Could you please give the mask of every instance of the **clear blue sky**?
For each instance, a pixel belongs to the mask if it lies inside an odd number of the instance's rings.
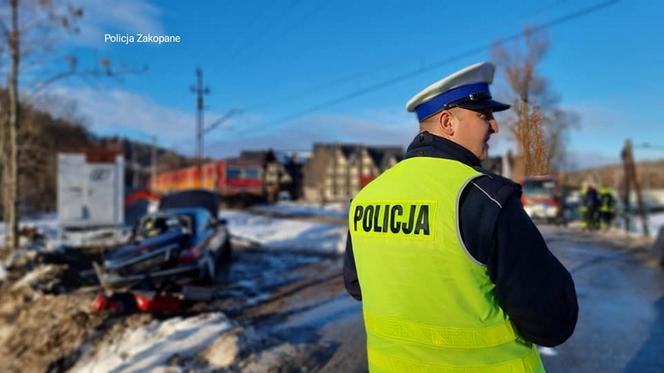
[[[160,144],[193,155],[194,145],[195,96],[188,89],[195,82],[194,69],[200,65],[212,94],[206,96],[206,123],[212,122],[234,107],[244,111],[206,137],[206,155],[217,157],[232,155],[245,148],[308,149],[314,141],[341,141],[406,145],[418,129],[414,116],[404,111],[405,101],[424,87],[463,66],[491,58],[487,49],[366,94],[334,104],[325,103],[436,62],[443,61],[529,27],[537,25],[603,2],[599,1],[393,1],[338,1],[314,0],[252,1],[210,1],[86,0],[80,2],[86,9],[79,36],[64,36],[60,51],[76,51],[84,64],[107,55],[116,65],[150,66],[145,74],[95,84],[95,88],[76,80],[61,82],[50,91],[78,102],[78,113],[86,118],[91,130],[103,134],[126,134],[142,140],[155,133]],[[580,166],[616,161],[625,138],[664,146],[664,123],[658,115],[664,104],[661,87],[664,82],[664,27],[660,17],[664,10],[664,1],[622,0],[547,30],[551,47],[539,70],[550,80],[552,89],[561,96],[560,106],[581,115],[580,128],[570,134],[570,150]],[[149,33],[181,36],[181,44],[148,45],[104,43],[104,34]],[[491,144],[494,154],[508,147],[506,130]],[[637,159],[664,157],[664,151],[637,150]]]

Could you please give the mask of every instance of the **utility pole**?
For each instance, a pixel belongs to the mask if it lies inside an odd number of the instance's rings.
[[[629,152],[631,155],[631,143],[627,139],[621,155],[623,161],[624,179],[624,192],[623,196],[624,220],[625,231],[629,233],[630,227],[630,219],[629,215],[630,201],[630,196],[631,192],[630,187],[630,177],[631,173],[628,158],[630,158]]]
[[[152,137],[151,152],[151,166],[150,171],[151,175],[150,180],[150,190],[153,191],[155,190],[156,182],[156,159],[157,155],[156,146],[157,138],[154,134]]]
[[[204,95],[209,94],[209,89],[203,85],[203,72],[200,67],[195,70],[197,80],[196,85],[190,87],[191,91],[195,93],[197,97],[196,135],[196,146],[197,168],[199,175],[199,186],[202,186],[202,164],[204,152],[203,151],[203,139],[204,107]]]
[[[633,156],[633,149],[631,140],[627,139],[624,146],[621,156],[623,160],[625,173],[625,181],[626,195],[624,196],[626,203],[625,205],[626,213],[629,206],[629,202],[630,182],[634,185],[637,198],[638,208],[642,223],[643,234],[648,237],[649,235],[647,216],[643,200],[640,186],[636,172],[636,169]],[[628,226],[628,220],[626,220],[626,229]]]
[[[140,185],[139,180],[142,169],[141,164],[140,166],[137,148],[131,139],[128,143],[130,151],[130,158],[129,160],[130,168],[132,171],[132,188],[134,191],[138,189],[139,185]]]

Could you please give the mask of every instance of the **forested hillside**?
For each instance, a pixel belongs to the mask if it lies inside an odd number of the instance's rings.
[[[134,167],[127,167],[125,178],[128,187],[144,187],[147,183],[151,161],[151,144],[120,137],[103,137],[95,135],[78,120],[55,117],[47,112],[24,105],[21,107],[20,142],[21,146],[19,164],[20,176],[19,180],[20,200],[20,208],[25,213],[52,211],[56,208],[57,152],[75,152],[90,148],[118,151],[123,154],[127,163]],[[156,148],[157,171],[162,171],[193,164],[192,159],[180,155],[168,149]],[[4,166],[4,159],[0,167]]]

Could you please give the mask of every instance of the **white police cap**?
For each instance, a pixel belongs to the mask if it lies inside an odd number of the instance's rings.
[[[408,101],[406,108],[409,112],[416,112],[418,119],[421,121],[442,110],[454,107],[460,107],[472,110],[485,110],[490,109],[494,112],[510,109],[509,105],[493,100],[489,88],[493,80],[495,68],[493,64],[488,62],[481,62],[462,69],[432,84],[417,94]]]

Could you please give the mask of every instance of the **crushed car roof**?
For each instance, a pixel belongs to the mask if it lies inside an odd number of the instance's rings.
[[[161,197],[159,204],[159,210],[193,207],[201,207],[207,209],[213,217],[217,218],[220,201],[219,194],[206,190],[187,190],[174,193]]]

